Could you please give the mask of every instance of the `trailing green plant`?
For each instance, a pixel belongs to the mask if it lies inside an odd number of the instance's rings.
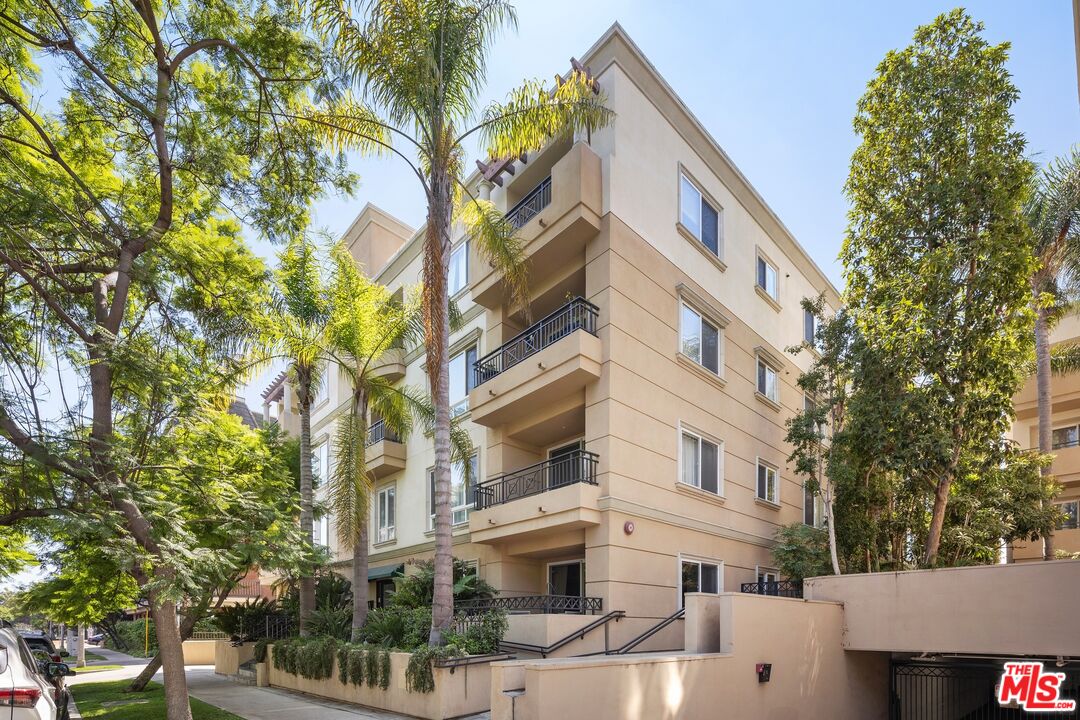
[[[362,685],[364,680],[364,650],[363,646],[354,646],[350,646],[348,658],[348,678],[350,683],[357,686]]]
[[[313,680],[322,680],[331,677],[339,641],[331,637],[303,638],[299,637],[276,641],[274,645],[273,660],[274,668],[289,673]]]
[[[368,687],[375,687],[379,678],[379,660],[378,655],[374,648],[365,648],[364,654],[365,662],[365,669],[366,683]]]
[[[379,678],[378,685],[382,690],[386,690],[390,687],[391,674],[392,670],[391,663],[391,657],[390,652],[384,649],[379,649]]]
[[[267,651],[267,647],[271,641],[267,638],[264,637],[259,639],[255,644],[253,651],[253,658],[256,663],[261,663],[266,661]]]
[[[461,616],[444,635],[447,645],[456,646],[464,655],[477,655],[497,653],[508,628],[506,613],[500,610],[494,610],[470,617],[466,623]]]
[[[442,646],[433,646],[425,645],[412,652],[406,671],[406,689],[410,692],[428,693],[433,691],[435,687],[433,665],[435,661],[462,656],[461,651],[456,647],[450,645]]]

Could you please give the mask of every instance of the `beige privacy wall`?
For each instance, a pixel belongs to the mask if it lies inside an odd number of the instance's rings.
[[[840,604],[732,593],[718,595],[687,594],[686,648],[716,648],[713,652],[503,662],[492,666],[492,720],[538,720],[542,718],[587,718],[595,720],[634,718],[761,718],[853,720],[871,720],[887,716],[889,655],[885,653],[852,652],[842,649],[843,610]],[[771,681],[758,683],[756,664],[772,663]]]
[[[1077,600],[1080,596],[1080,561],[1067,560],[1046,562],[821,577],[805,580],[804,593],[808,599],[843,602],[845,611],[845,647],[855,650],[878,650],[910,652],[1069,656],[1080,655],[1080,632],[1077,628]]]

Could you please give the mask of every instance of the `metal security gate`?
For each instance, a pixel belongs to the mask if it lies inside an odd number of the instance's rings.
[[[1000,706],[997,701],[997,689],[1005,660],[999,662],[958,660],[940,661],[892,661],[890,691],[890,720],[1015,720],[1041,718],[1059,718],[1063,720],[1080,718],[1079,713],[1036,713]],[[1064,698],[1080,699],[1080,663],[1070,663],[1058,668],[1053,662],[1045,662],[1047,671],[1066,673],[1061,693]]]

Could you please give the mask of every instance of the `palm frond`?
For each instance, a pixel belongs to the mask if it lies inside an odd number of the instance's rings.
[[[595,89],[594,81],[580,70],[572,70],[567,80],[559,82],[554,91],[549,90],[543,82],[538,80],[528,81],[510,93],[506,102],[492,104],[484,112],[482,121],[475,129],[491,158],[517,157],[527,152],[537,151],[553,138],[565,131],[575,129],[595,130],[607,125],[615,115],[607,106],[605,95]]]
[[[487,260],[502,274],[511,299],[521,305],[527,316],[529,304],[528,266],[525,260],[523,246],[517,230],[491,202],[483,199],[473,199],[459,209],[458,215],[479,255]]]
[[[1054,374],[1059,375],[1065,375],[1074,374],[1080,372],[1080,343],[1068,343],[1054,346],[1051,350],[1051,369]]]
[[[366,447],[367,431],[364,423],[358,412],[347,412],[338,420],[335,435],[335,462],[328,489],[328,508],[335,519],[338,541],[344,549],[351,549],[360,541],[361,533],[366,524],[373,482],[366,469]]]

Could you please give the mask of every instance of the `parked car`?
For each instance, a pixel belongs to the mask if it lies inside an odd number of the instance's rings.
[[[32,652],[45,654],[52,662],[61,662],[61,656],[57,651],[53,642],[49,637],[41,633],[29,632],[19,633],[30,648]]]
[[[95,645],[99,645],[103,643],[105,636],[102,632],[97,634],[90,635],[87,639],[88,642]]]
[[[52,678],[61,678],[73,674],[68,665],[50,660],[39,664],[26,641],[10,628],[0,628],[0,720],[67,720],[67,688],[58,689]]]

